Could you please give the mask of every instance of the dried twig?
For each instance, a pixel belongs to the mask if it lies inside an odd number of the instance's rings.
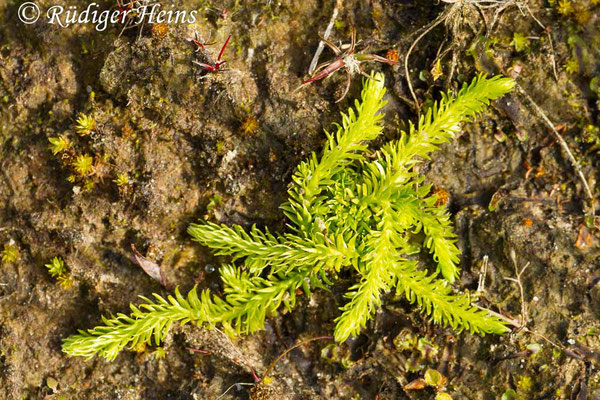
[[[528,314],[527,306],[525,300],[524,290],[521,279],[522,275],[530,265],[528,261],[523,268],[519,270],[518,264],[516,260],[516,254],[511,250],[511,256],[515,269],[515,274],[516,278],[505,277],[504,279],[511,281],[516,283],[519,289],[521,301],[521,319],[520,326],[524,328],[527,324],[528,320],[527,314]]]
[[[239,386],[253,386],[256,384],[252,383],[248,383],[240,382],[241,383],[236,383],[232,384],[229,388],[218,397],[217,396],[217,400],[222,398],[233,388]]]
[[[413,99],[414,103],[418,110],[420,110],[419,103],[413,88],[409,72],[408,63],[409,58],[411,54],[415,47],[422,38],[441,23],[443,22],[456,10],[454,6],[450,6],[442,14],[433,21],[426,26],[423,31],[413,42],[409,48],[405,56],[404,62],[405,76],[408,84],[409,90]]]
[[[339,12],[339,9],[342,3],[342,0],[337,0],[331,17],[328,25],[322,37],[323,39],[327,39],[330,35],[334,25],[336,19]],[[308,75],[312,75],[316,68],[318,63],[319,58],[323,50],[324,50],[325,44],[324,40],[321,40],[318,45],[317,49],[310,64],[308,71]]]
[[[550,57],[552,62],[553,72],[556,81],[559,81],[558,77],[556,64],[554,48],[551,34],[549,30],[533,13],[527,4],[525,2],[524,6],[532,18],[546,33],[549,41],[550,49]]]
[[[288,349],[277,357],[269,366],[263,376],[263,379],[268,376],[271,371],[277,363],[278,362],[290,352],[295,349],[310,342],[320,340],[331,340],[335,339],[331,336],[321,336],[313,338],[300,342],[293,346]]]
[[[593,212],[594,197],[586,178],[583,173],[580,165],[574,156],[565,140],[563,138],[559,133],[552,122],[541,108],[521,86],[517,83],[516,87],[520,94],[528,100],[534,110],[538,115],[548,126],[557,139],[567,156],[580,179],[585,189],[586,194],[592,203],[591,212]]]
[[[481,269],[479,274],[477,291],[475,293],[480,294],[485,291],[485,280],[486,278],[489,259],[488,255],[485,255],[483,258]]]
[[[256,383],[236,383],[230,386],[225,392],[220,395],[217,399],[221,399],[223,397],[233,388],[237,386],[254,386],[258,384],[267,377],[277,363],[290,352],[295,349],[310,342],[320,340],[333,340],[333,336],[321,336],[302,341],[296,344],[285,351],[276,358],[268,367],[266,371],[263,376],[263,379],[258,379],[253,371],[253,373]]]

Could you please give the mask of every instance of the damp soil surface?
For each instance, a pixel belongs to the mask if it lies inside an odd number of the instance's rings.
[[[357,32],[357,51],[400,59],[400,67],[374,62],[362,63],[363,71],[383,71],[387,85],[384,140],[394,140],[418,115],[407,79],[423,108],[480,73],[511,75],[521,89],[500,100],[419,169],[439,193],[448,193],[448,203],[461,251],[461,277],[454,288],[471,291],[477,303],[511,319],[520,327],[503,336],[476,336],[433,325],[403,299],[387,294],[377,315],[358,336],[341,344],[319,339],[286,353],[263,383],[254,386],[253,370],[260,378],[279,355],[300,341],[332,334],[336,317],[355,276],[343,276],[330,291],[317,290],[310,299],[299,295],[296,310],[268,318],[264,331],[230,341],[218,331],[192,326],[173,326],[162,348],[148,347],[122,352],[114,361],[69,357],[60,350],[63,338],[102,323],[101,317],[126,312],[144,296],[170,293],[136,264],[131,245],[160,265],[168,281],[186,291],[196,284],[219,293],[218,266],[228,259],[216,257],[188,237],[187,226],[198,219],[285,231],[287,222],[280,208],[295,165],[322,147],[328,130],[360,93],[361,76],[353,75],[348,96],[336,103],[347,81],[344,70],[299,89],[334,10],[335,1],[176,1],[176,9],[198,11],[196,23],[135,26],[122,32],[119,25],[98,32],[93,24],[51,25],[42,19],[28,26],[18,20],[19,1],[0,2],[0,251],[0,399],[432,399],[437,391],[458,399],[600,399],[600,247],[598,211],[560,142],[540,112],[544,113],[572,152],[596,200],[600,165],[600,6],[597,0],[423,1],[341,1],[329,40],[339,45],[349,45],[352,20]],[[222,70],[213,73],[192,61],[214,62],[229,34]],[[45,267],[55,256],[63,259],[68,271],[59,282]],[[86,7],[87,1],[39,0],[42,11],[54,5]],[[437,388],[421,381],[429,368],[439,371],[445,379]],[[71,147],[56,154],[49,148],[51,138],[67,138]],[[403,65],[408,50],[428,26],[432,28],[412,49],[407,77]],[[326,47],[319,61],[331,61],[336,55]],[[113,2],[100,0],[101,9],[119,9]],[[93,126],[76,127],[84,114]],[[185,38],[195,38],[206,45],[203,49]]]

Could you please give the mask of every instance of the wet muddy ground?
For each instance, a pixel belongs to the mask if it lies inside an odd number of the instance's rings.
[[[317,291],[311,299],[301,298],[295,311],[270,318],[263,332],[231,342],[218,332],[191,326],[173,328],[163,348],[124,352],[115,360],[69,358],[61,352],[61,340],[78,330],[94,327],[103,315],[125,312],[138,295],[168,294],[133,261],[131,245],[162,265],[169,280],[186,291],[196,283],[219,292],[218,259],[189,239],[185,228],[200,218],[285,230],[285,220],[280,210],[294,166],[324,143],[323,130],[331,127],[359,94],[361,77],[354,76],[348,97],[336,104],[346,82],[343,71],[298,90],[335,6],[334,2],[301,1],[211,2],[186,0],[176,4],[179,9],[199,11],[196,24],[149,26],[124,32],[113,26],[100,33],[89,23],[63,28],[40,21],[26,26],[18,20],[19,1],[0,3],[0,250],[0,399],[218,399],[246,399],[434,399],[436,388],[406,389],[432,367],[448,378],[442,390],[454,399],[600,399],[600,230],[595,206],[559,142],[527,96],[546,114],[573,153],[596,200],[600,161],[600,6],[596,0],[480,2],[343,1],[330,38],[337,43],[349,43],[351,19],[357,28],[358,49],[392,57],[395,49],[401,61],[419,34],[441,14],[448,17],[417,43],[408,63],[416,96],[427,105],[446,88],[456,88],[479,72],[514,76],[523,90],[499,101],[421,169],[429,182],[450,195],[449,206],[462,253],[462,274],[456,290],[476,290],[483,270],[487,279],[477,303],[528,325],[505,336],[479,337],[431,325],[403,300],[387,295],[382,308],[360,336],[340,345],[318,340],[290,352],[275,366],[271,384],[253,388],[238,383],[253,383],[251,368],[260,376],[277,356],[301,340],[331,334],[351,276],[329,291]],[[366,62],[363,69],[384,71],[388,89],[384,138],[393,140],[416,114],[403,67]],[[205,52],[215,58],[229,34],[232,38],[224,53],[227,70],[209,74],[193,63]],[[60,256],[68,267],[67,283],[60,286],[43,265]],[[62,135],[71,140],[71,153],[54,155],[48,139]],[[94,172],[82,178],[74,164],[83,155],[90,156]],[[41,0],[42,10],[57,4],[85,7],[86,1]],[[96,121],[88,133],[75,126],[82,113]],[[184,38],[196,35],[209,45],[201,51]],[[333,59],[332,51],[324,50],[321,61]],[[111,2],[99,1],[102,8],[119,8]],[[511,279],[521,270],[520,287]],[[186,348],[209,350],[210,355],[193,352]]]

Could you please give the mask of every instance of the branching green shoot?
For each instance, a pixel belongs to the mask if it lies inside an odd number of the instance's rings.
[[[298,292],[310,296],[313,289],[332,285],[341,270],[351,270],[356,276],[356,283],[349,288],[334,331],[335,340],[341,343],[364,328],[382,302],[382,294],[392,291],[418,306],[433,322],[480,334],[502,334],[508,330],[503,321],[470,303],[468,295],[455,293],[451,286],[459,274],[459,251],[445,206],[436,205],[437,197],[412,168],[424,160],[443,143],[450,141],[460,131],[462,122],[471,120],[493,100],[511,91],[515,83],[507,78],[479,76],[453,96],[445,95],[398,139],[385,145],[372,157],[365,156],[369,141],[381,134],[385,91],[383,75],[378,74],[365,82],[361,100],[345,114],[333,133],[327,133],[327,140],[321,155],[314,154],[298,166],[289,189],[289,200],[281,206],[289,222],[288,233],[276,234],[253,227],[249,231],[240,226],[228,226],[205,221],[189,226],[189,232],[195,240],[212,249],[216,254],[231,256],[231,263],[220,268],[224,288],[222,297],[205,290],[198,294],[195,287],[185,297],[177,291],[166,299],[158,295],[138,306],[133,306],[131,315],[120,314],[104,321],[103,325],[67,338],[62,346],[65,353],[89,358],[97,354],[113,360],[123,348],[148,343],[161,344],[173,323],[192,323],[210,328],[220,324],[229,334],[249,334],[263,329],[267,317],[276,314],[280,308],[294,309]],[[431,274],[411,256],[423,246],[430,252],[437,266]]]

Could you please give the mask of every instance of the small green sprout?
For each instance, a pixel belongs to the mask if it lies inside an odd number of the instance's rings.
[[[331,344],[326,346],[322,349],[320,354],[321,358],[327,362],[328,364],[332,364],[336,363],[341,365],[344,369],[348,369],[353,367],[357,363],[351,359],[349,352],[342,347],[336,344]]]
[[[584,143],[592,144],[592,149],[600,149],[600,126],[596,126],[592,124],[588,124],[583,127],[581,136]],[[592,223],[590,227],[595,226]]]
[[[49,389],[50,388],[54,393],[58,388],[59,382],[54,378],[50,376],[50,377],[47,378],[46,383]]]
[[[442,374],[436,370],[430,368],[425,371],[424,378],[419,378],[414,380],[408,384],[404,386],[404,390],[419,390],[423,389],[428,386],[433,388],[437,391],[436,395],[435,400],[452,400],[451,396],[445,392],[445,387],[447,382],[447,378]]]
[[[440,386],[444,385],[446,381],[446,379],[439,371],[432,369],[427,369],[425,373],[424,378],[425,381],[428,385],[437,387]]]
[[[502,395],[501,400],[515,400],[518,398],[517,395],[516,391],[513,389],[507,389]]]
[[[118,173],[116,178],[112,181],[117,184],[117,186],[121,187],[125,186],[129,184],[129,178],[127,173]]]
[[[166,352],[164,348],[165,347],[157,347],[152,353],[156,360],[163,359],[166,357]]]
[[[257,119],[253,117],[249,117],[242,123],[241,128],[242,132],[246,135],[251,135],[257,132],[257,131],[259,127],[259,123]]]
[[[76,124],[75,128],[78,133],[83,136],[91,134],[96,128],[96,121],[92,118],[83,113],[80,113],[78,119],[76,120]]]
[[[92,180],[88,179],[84,181],[84,185],[83,190],[87,192],[89,192],[93,190],[95,186],[95,182]]]
[[[54,155],[56,155],[67,150],[72,146],[72,143],[64,134],[57,137],[53,137],[49,138],[50,145],[48,146]]]
[[[519,377],[516,384],[516,392],[523,398],[531,398],[530,396],[534,388],[534,384],[533,380],[530,376],[524,375]]]
[[[91,174],[93,170],[93,158],[87,154],[83,154],[78,156],[73,163],[73,167],[78,174],[83,177]]]
[[[564,66],[565,70],[570,74],[575,74],[579,72],[579,63],[577,59],[575,58],[572,58],[568,59]]]
[[[529,48],[530,43],[529,38],[522,34],[517,32],[516,31],[513,35],[513,39],[511,43],[512,47],[513,45],[515,49],[515,51],[520,52],[528,50]]]
[[[430,72],[432,76],[434,81],[437,81],[442,75],[443,77],[443,70],[440,59],[437,59],[437,60]]]
[[[2,262],[5,263],[14,263],[19,260],[20,256],[20,254],[17,247],[10,243],[4,245],[4,249],[0,252]]]
[[[60,288],[64,290],[68,290],[72,288],[74,283],[72,278],[66,275],[62,275],[64,276],[60,276],[57,278],[57,282]]]
[[[216,194],[211,197],[207,206],[207,211],[209,212],[215,210],[215,209],[223,204],[223,201],[222,196],[218,195],[220,194]]]
[[[600,77],[595,77],[591,79],[589,86],[590,90],[594,93],[595,93],[598,98],[600,98]]]
[[[559,0],[557,10],[561,15],[568,16],[574,13],[574,9],[573,5],[570,0]]]
[[[64,261],[59,257],[55,257],[47,264],[45,264],[45,266],[52,277],[57,277],[61,276],[66,273],[66,267]]]
[[[56,279],[57,283],[62,289],[66,290],[70,289],[73,285],[73,279],[67,275],[67,269],[65,264],[61,257],[55,257],[47,264],[44,265],[48,270],[49,274]]]
[[[216,151],[218,155],[222,155],[225,151],[225,142],[223,141],[218,141],[216,144]]]

